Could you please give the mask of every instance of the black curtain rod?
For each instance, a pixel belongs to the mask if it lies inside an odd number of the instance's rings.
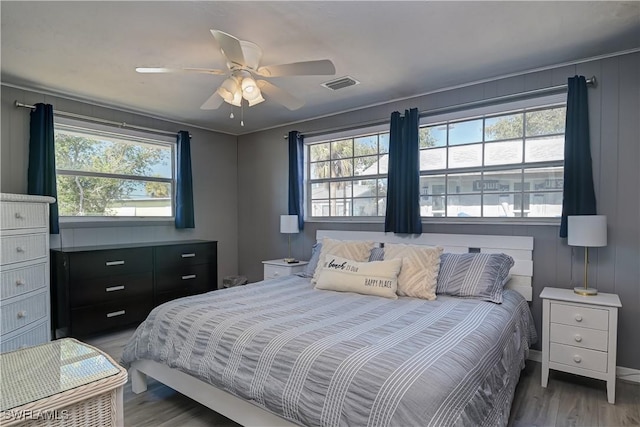
[[[73,113],[56,110],[54,108],[54,113],[60,116],[82,120],[124,128],[137,130],[159,134],[176,136],[178,132],[173,132],[161,130],[140,126],[128,124],[125,122],[119,122],[103,119]],[[27,108],[32,110],[36,108],[34,105],[25,104],[15,100],[15,107]]]

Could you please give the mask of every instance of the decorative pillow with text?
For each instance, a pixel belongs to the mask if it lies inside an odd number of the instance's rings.
[[[350,259],[329,255],[326,258],[326,266],[322,268],[316,282],[315,288],[320,289],[379,296],[392,299],[398,299],[396,294],[398,281],[398,275],[402,266],[402,259],[366,262],[357,262]]]
[[[325,238],[322,241],[322,246],[317,266],[311,283],[316,283],[321,270],[327,265],[326,256],[332,255],[359,262],[363,262],[368,261],[371,251],[374,247],[376,243],[368,241],[344,241]]]

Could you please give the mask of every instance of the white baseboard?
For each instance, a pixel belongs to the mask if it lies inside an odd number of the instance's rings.
[[[629,381],[634,382],[640,383],[640,370],[618,366],[617,365],[616,372],[616,377],[622,379]],[[542,363],[542,353],[538,350],[530,349],[528,359],[537,362]]]

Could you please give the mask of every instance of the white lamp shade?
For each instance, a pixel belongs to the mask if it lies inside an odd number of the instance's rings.
[[[593,247],[602,247],[607,245],[607,227],[606,216],[602,215],[580,215],[576,216],[568,216],[568,245],[572,246]]]
[[[280,232],[286,234],[299,233],[298,222],[298,215],[280,215]]]

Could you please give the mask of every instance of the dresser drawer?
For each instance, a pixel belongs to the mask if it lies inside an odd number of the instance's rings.
[[[211,263],[215,263],[217,256],[217,249],[215,243],[205,243],[181,244],[174,245],[160,246],[155,248],[155,265],[162,269],[190,265],[204,264]]]
[[[598,330],[558,324],[552,324],[550,330],[550,338],[551,342],[569,345],[602,351],[607,351],[608,341],[608,336],[607,331]]]
[[[0,338],[0,352],[4,352],[11,351],[26,347],[43,344],[50,341],[49,328],[46,320],[34,323],[20,330],[18,333],[7,338],[4,337]]]
[[[70,292],[71,308],[77,308],[81,306],[90,305],[100,302],[106,302],[124,298],[129,299],[139,299],[137,298],[152,299],[153,280],[151,272],[103,277],[84,280],[73,280],[70,285]]]
[[[32,260],[47,257],[47,244],[48,234],[42,233],[36,234],[30,234],[6,236],[1,236],[1,248],[0,259],[2,265]]]
[[[12,297],[36,290],[46,286],[47,268],[46,262],[20,268],[7,270],[3,269],[0,273],[0,301]]]
[[[26,297],[22,297],[14,300],[5,301],[0,307],[0,316],[3,334],[11,332],[19,328],[34,322],[40,319],[46,318],[48,304],[46,292],[41,292]]]
[[[70,276],[73,280],[96,277],[123,275],[151,271],[152,261],[152,248],[130,248],[126,249],[103,250],[84,252],[69,253],[69,268]]]
[[[45,204],[39,203],[9,202],[3,202],[0,206],[0,215],[1,219],[0,226],[3,230],[48,227],[48,210]]]
[[[590,308],[582,306],[557,303],[553,302],[550,306],[550,322],[601,330],[605,331],[608,330],[608,316],[609,312],[605,309]],[[553,325],[550,327],[553,329]]]
[[[72,330],[71,332],[73,336],[87,336],[99,332],[117,328],[143,321],[152,309],[152,302],[150,298],[131,301],[115,301],[88,307],[71,310],[71,320]]]
[[[607,360],[608,354],[604,352],[555,343],[550,343],[550,361],[579,368],[600,372],[607,372]]]
[[[264,267],[264,279],[271,279],[281,277],[288,276],[292,274],[292,270],[290,267],[273,265],[265,264]]]
[[[168,291],[183,290],[194,293],[198,291],[203,292],[209,290],[214,290],[217,286],[213,264],[203,264],[199,265],[186,266],[179,268],[168,270],[162,270],[156,273],[156,290],[158,293]]]

